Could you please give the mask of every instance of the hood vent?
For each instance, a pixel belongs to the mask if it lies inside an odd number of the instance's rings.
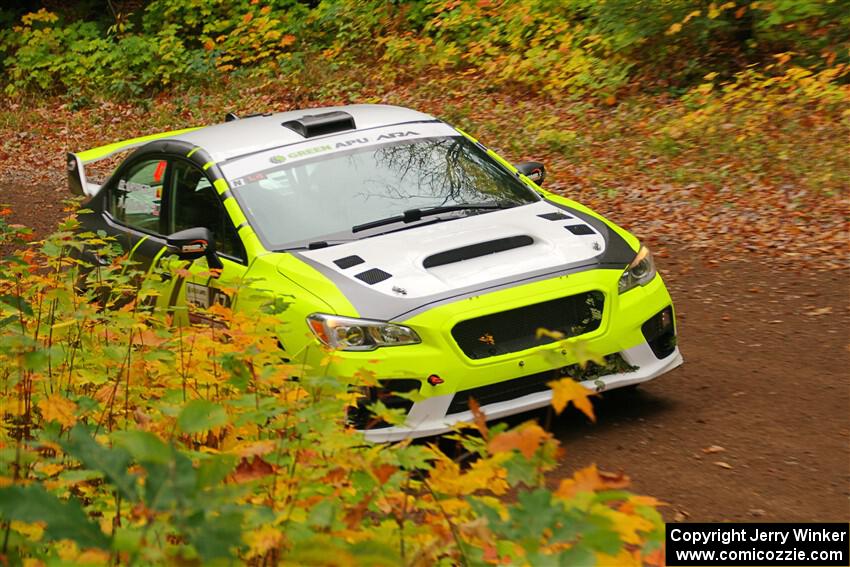
[[[345,269],[364,263],[364,260],[360,256],[356,255],[352,255],[344,257],[332,261],[340,268]]]
[[[374,268],[355,275],[355,277],[368,284],[373,285],[390,278],[392,275],[384,271],[377,268]]]
[[[575,235],[591,235],[596,233],[590,226],[583,224],[578,225],[569,225],[564,227]]]
[[[534,239],[526,235],[518,235],[474,244],[438,253],[427,257],[423,262],[424,268],[431,268],[484,256],[530,245],[534,243]]]
[[[537,216],[546,220],[553,221],[563,220],[565,219],[572,218],[571,216],[560,212],[551,212],[549,213],[541,214],[537,215]]]

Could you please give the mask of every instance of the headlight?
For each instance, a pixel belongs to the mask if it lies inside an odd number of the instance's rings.
[[[307,322],[311,330],[322,343],[336,349],[354,351],[366,351],[385,346],[394,346],[421,343],[420,337],[413,330],[405,326],[383,322],[334,316],[325,314],[313,314],[307,317]]]
[[[618,290],[621,294],[639,285],[645,285],[651,281],[656,275],[656,268],[650,251],[647,247],[642,246],[634,259],[629,265],[621,276],[618,283]]]

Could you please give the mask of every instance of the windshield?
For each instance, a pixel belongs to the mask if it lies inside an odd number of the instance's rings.
[[[278,165],[233,179],[234,193],[265,245],[273,250],[300,247],[312,242],[325,241],[329,243],[358,239],[405,227],[406,221],[387,219],[411,210],[458,205],[494,205],[489,208],[460,208],[436,215],[414,219],[423,222],[433,222],[533,202],[539,199],[536,193],[487,155],[481,147],[461,136],[441,136],[349,149]],[[361,230],[362,226],[382,219],[389,220],[370,230]],[[273,156],[264,163],[283,160],[286,156]],[[302,153],[291,151],[290,156]]]

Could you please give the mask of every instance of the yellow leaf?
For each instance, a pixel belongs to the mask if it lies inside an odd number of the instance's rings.
[[[276,443],[271,440],[261,440],[257,441],[248,441],[239,443],[227,451],[230,453],[235,454],[240,457],[246,458],[265,455],[273,451],[276,447]]]
[[[48,477],[54,476],[63,471],[66,468],[62,465],[54,463],[46,463],[42,464],[37,464],[36,469],[43,474]]]
[[[692,19],[701,15],[701,11],[699,10],[694,10],[686,16],[682,22],[683,24],[686,23]]]
[[[53,394],[47,398],[40,400],[38,404],[45,422],[56,421],[66,427],[71,427],[77,422],[74,413],[77,407],[75,403],[58,394]]]
[[[667,35],[673,35],[681,31],[682,27],[682,23],[675,23],[670,26],[670,28],[664,33]]]
[[[436,492],[453,496],[461,496],[474,493],[479,490],[486,490],[496,495],[504,494],[508,490],[509,486],[506,480],[508,472],[499,464],[509,458],[509,454],[505,453],[485,459],[480,459],[465,471],[461,471],[459,465],[441,453],[439,453],[433,471],[429,477],[429,483]]]
[[[44,522],[30,523],[18,521],[12,521],[10,525],[11,529],[27,537],[27,539],[33,542],[36,542],[40,540],[44,531]]]
[[[539,339],[545,337],[551,338],[555,340],[560,340],[564,338],[564,334],[559,331],[551,331],[547,329],[543,328],[538,328],[536,331],[536,338]]]
[[[263,556],[270,551],[279,547],[282,542],[283,538],[281,531],[273,526],[264,526],[245,534],[244,538],[249,547],[249,558]]]
[[[595,422],[595,416],[592,403],[588,397],[596,394],[582,386],[571,378],[567,377],[547,384],[553,390],[552,397],[552,404],[557,414],[560,414],[570,401],[579,410],[583,412],[588,418]]]
[[[627,544],[640,545],[642,542],[642,536],[637,532],[649,532],[653,530],[654,526],[652,522],[641,516],[633,514],[627,514],[605,507],[600,507],[598,511],[600,515],[606,516],[611,520],[612,526],[618,533],[622,541]]]

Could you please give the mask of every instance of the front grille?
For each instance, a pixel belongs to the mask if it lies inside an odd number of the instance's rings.
[[[474,399],[481,406],[510,400],[549,389],[548,382],[566,377],[570,377],[577,382],[595,380],[607,375],[633,372],[639,368],[628,364],[618,352],[604,357],[605,365],[599,365],[589,360],[583,369],[578,363],[558,369],[547,371],[476,388],[457,392],[454,396],[446,415],[468,411],[470,398]]]
[[[469,401],[472,397],[481,406],[518,398],[530,394],[544,391],[548,389],[547,383],[560,377],[559,373],[554,370],[544,372],[485,386],[457,392],[454,396],[446,415],[460,413],[469,410]]]
[[[598,291],[584,293],[535,304],[460,322],[452,330],[452,336],[465,355],[471,359],[480,359],[515,352],[550,343],[556,340],[547,336],[537,337],[538,329],[561,332],[565,338],[581,335],[595,330],[600,326],[604,303],[604,295]]]

